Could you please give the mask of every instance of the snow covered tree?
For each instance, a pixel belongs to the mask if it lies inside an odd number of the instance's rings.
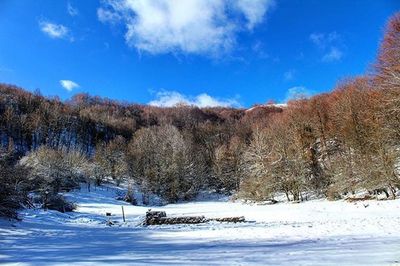
[[[240,196],[246,198],[257,200],[266,200],[274,197],[274,194],[277,190],[277,185],[276,181],[272,175],[272,170],[271,163],[273,163],[273,159],[272,155],[274,142],[269,139],[265,130],[255,129],[250,144],[243,154],[242,156],[243,166],[243,180],[240,185]]]
[[[21,162],[32,169],[31,172],[32,177],[41,183],[41,190],[50,190],[57,194],[61,190],[67,190],[78,186],[79,181],[83,181],[88,169],[88,162],[85,156],[78,152],[73,151],[69,152],[49,148],[42,146],[37,150],[28,154],[27,156],[21,159]]]
[[[198,167],[195,163],[196,156],[190,153],[190,149],[191,145],[175,127],[168,125],[160,127],[154,127],[146,129],[142,129],[135,133],[132,141],[129,146],[129,160],[134,178],[139,181],[143,191],[151,192],[160,196],[169,202],[175,202],[180,199],[188,199],[195,196],[200,186],[198,182]]]
[[[87,158],[79,152],[73,151],[68,152],[63,150],[57,150],[42,146],[37,150],[29,154],[21,159],[21,164],[31,169],[30,174],[31,181],[34,185],[35,190],[39,192],[43,201],[44,207],[52,208],[63,211],[70,210],[74,207],[65,201],[57,194],[61,191],[67,191],[71,189],[79,187],[79,182],[87,181],[87,177],[89,169]]]
[[[95,164],[95,173],[97,177],[98,182],[105,177],[110,177],[117,182],[118,186],[125,178],[126,180],[129,176],[128,167],[126,156],[126,148],[127,144],[126,140],[122,136],[118,136],[107,144],[101,144],[97,146],[96,151],[94,158]]]
[[[223,190],[228,194],[234,191],[238,191],[239,189],[241,176],[242,174],[241,168],[241,164],[242,154],[244,149],[244,145],[241,140],[237,137],[233,137],[228,144],[222,145],[216,148],[215,153],[215,157],[213,167],[213,174],[216,179],[220,183],[219,188]]]

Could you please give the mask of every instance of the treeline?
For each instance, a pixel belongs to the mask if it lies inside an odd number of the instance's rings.
[[[149,203],[149,195],[158,195],[167,202],[193,199],[201,189],[213,189],[220,193],[235,194],[242,198],[256,200],[271,200],[279,193],[285,194],[288,200],[303,200],[307,195],[314,194],[335,199],[363,189],[371,194],[383,193],[389,198],[395,198],[400,186],[399,168],[400,136],[400,13],[389,21],[375,64],[367,75],[341,81],[331,93],[322,94],[306,99],[292,100],[283,108],[272,105],[259,105],[247,110],[227,108],[200,108],[181,105],[171,108],[162,108],[122,103],[84,94],[77,95],[67,102],[46,98],[37,93],[33,94],[9,85],[0,85],[0,132],[3,151],[0,161],[2,166],[0,177],[5,192],[0,191],[0,206],[25,204],[27,192],[35,190],[46,207],[57,201],[62,202],[58,192],[77,186],[80,182],[99,185],[108,178],[118,183],[123,181],[129,184],[128,193],[124,199],[136,203],[131,191],[138,186],[143,193],[142,203]]]
[[[121,136],[127,139],[131,138],[133,133],[141,128],[169,124],[173,125],[181,130],[195,127],[205,123],[216,124],[221,124],[231,120],[237,120],[244,115],[244,111],[226,108],[201,109],[192,107],[168,108],[161,108],[132,104],[128,104],[97,97],[92,97],[87,94],[80,94],[73,96],[68,102],[63,102],[56,98],[48,98],[41,96],[40,92],[32,93],[11,85],[0,84],[0,144],[3,148],[8,147],[11,141],[14,147],[21,155],[42,145],[57,149],[78,150],[88,155],[92,155],[97,144],[110,141],[117,136]]]
[[[119,184],[126,181],[129,185],[129,190],[124,199],[134,203],[138,200],[133,197],[133,188],[139,188],[143,195],[141,203],[146,204],[150,202],[151,195],[157,195],[165,202],[174,202],[180,200],[191,200],[201,189],[214,189],[219,192],[229,193],[238,188],[237,184],[233,187],[230,180],[221,178],[215,173],[216,149],[234,138],[238,138],[244,143],[248,143],[251,138],[253,124],[264,123],[275,113],[283,112],[281,108],[270,106],[259,106],[255,111],[247,112],[243,109],[223,108],[200,108],[182,105],[171,108],[164,108],[124,103],[82,94],[74,96],[71,100],[63,102],[56,98],[44,98],[39,92],[31,93],[11,85],[0,84],[0,161],[3,171],[0,178],[6,192],[0,194],[0,206],[5,206],[5,210],[0,213],[8,213],[10,206],[29,205],[28,192],[34,192],[37,201],[44,207],[63,211],[72,209],[73,205],[69,204],[60,196],[60,192],[77,188],[79,183],[86,182],[89,188],[110,179]],[[20,177],[12,172],[18,169],[22,173]]]
[[[366,189],[370,194],[383,193],[388,197],[395,198],[400,186],[400,20],[400,13],[396,13],[389,22],[378,55],[376,62],[368,75],[345,80],[339,83],[331,93],[318,95],[311,98],[289,102],[283,113],[275,115],[267,124],[258,127],[253,133],[252,141],[244,153],[244,179],[241,184],[241,193],[246,197],[261,199],[272,197],[277,191],[285,193],[288,199],[297,200],[302,199],[303,192],[315,192],[331,198],[340,198],[344,195]]]
[[[371,194],[383,193],[387,197],[395,198],[400,188],[400,13],[396,13],[388,24],[376,61],[368,75],[345,80],[339,83],[331,93],[318,95],[311,98],[291,101],[281,114],[277,114],[266,124],[257,126],[250,143],[243,152],[243,179],[241,183],[240,192],[243,197],[261,200],[271,198],[278,192],[286,194],[288,200],[301,200],[305,192],[317,193],[333,199],[340,198],[347,194],[362,190],[367,191]]]

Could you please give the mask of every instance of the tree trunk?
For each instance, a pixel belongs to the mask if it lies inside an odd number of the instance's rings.
[[[389,183],[389,188],[392,195],[392,199],[396,199],[396,191],[395,187],[394,187],[390,184]]]
[[[285,194],[288,201],[290,201],[290,199],[289,195],[287,191],[285,191]]]

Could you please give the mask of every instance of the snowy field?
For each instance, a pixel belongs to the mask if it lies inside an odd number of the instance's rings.
[[[79,205],[78,210],[73,213],[64,214],[52,211],[28,210],[22,212],[23,221],[11,223],[0,220],[0,264],[19,265],[202,265],[400,265],[400,200],[390,201],[368,201],[353,203],[341,201],[331,202],[323,200],[306,202],[300,204],[282,203],[274,205],[251,205],[222,201],[185,203],[153,208],[153,210],[165,210],[168,215],[203,215],[207,217],[244,216],[249,222],[238,224],[209,223],[196,225],[152,226],[144,227],[139,224],[148,208],[134,206],[115,200],[115,190],[103,187],[89,193],[83,191],[70,193],[68,197]],[[118,222],[111,227],[106,225],[106,212],[112,212],[111,220]],[[121,212],[122,204],[128,221],[123,224]]]

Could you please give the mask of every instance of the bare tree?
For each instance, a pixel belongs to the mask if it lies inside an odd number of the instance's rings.
[[[129,176],[128,167],[126,155],[126,148],[127,142],[122,136],[118,136],[107,144],[101,144],[97,146],[96,151],[94,158],[95,163],[95,167],[97,167],[98,178],[103,178],[100,176],[110,177],[115,180],[118,186],[125,178],[126,180]]]
[[[218,181],[219,185],[219,189],[223,190],[229,194],[235,191],[237,192],[239,190],[241,177],[242,173],[241,168],[241,162],[242,156],[245,146],[241,139],[237,137],[233,137],[228,144],[222,145],[216,148],[215,153],[215,158],[213,166],[213,172],[214,176]]]
[[[159,195],[169,202],[174,202],[180,199],[189,199],[195,195],[200,187],[198,180],[200,179],[197,165],[195,160],[196,156],[190,153],[191,145],[175,127],[169,125],[165,126],[139,130],[135,135],[129,146],[129,157],[130,167],[135,179],[139,181],[143,190]]]

